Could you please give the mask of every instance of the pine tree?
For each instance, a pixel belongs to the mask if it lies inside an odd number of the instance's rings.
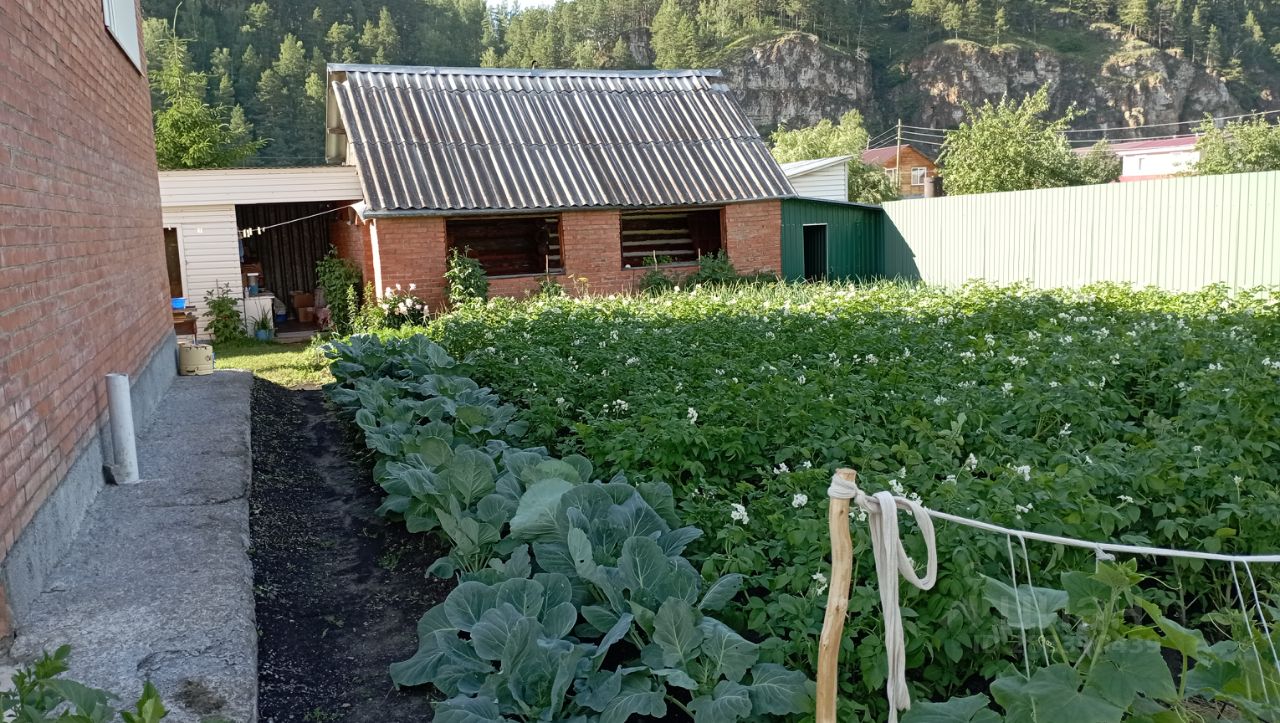
[[[963,8],[959,3],[953,2],[949,2],[944,6],[940,20],[943,28],[954,35],[955,39],[959,37],[959,33],[963,26],[965,17]]]
[[[161,99],[153,113],[157,161],[161,169],[216,167],[234,165],[254,153],[260,145],[252,139],[251,129],[238,107],[211,106],[206,101],[207,76],[192,69],[186,45],[173,31],[157,56],[163,60],[152,67],[151,83]]]
[[[352,25],[344,23],[334,22],[325,33],[324,39],[328,62],[351,63],[358,62],[359,57],[355,47],[355,31]]]
[[[1224,67],[1225,63],[1221,34],[1216,25],[1209,25],[1208,38],[1205,47],[1205,63],[1208,68],[1215,70],[1220,70]]]
[[[400,61],[400,35],[390,12],[384,5],[379,12],[379,18],[376,24],[370,20],[365,22],[360,38],[359,44],[364,51],[368,61],[377,64],[393,64]]]
[[[656,56],[654,66],[660,68],[681,68],[696,67],[700,62],[699,39],[693,22],[677,0],[664,0],[651,26],[652,38],[651,44]]]
[[[265,154],[279,164],[315,162],[320,154],[318,149],[323,137],[323,92],[317,97],[310,76],[315,74],[302,42],[291,33],[286,35],[280,46],[279,54],[271,67],[262,72],[256,94],[260,134],[270,140]]]
[[[226,48],[218,48],[213,51],[210,60],[210,74],[214,82],[213,86],[210,92],[211,102],[215,105],[233,106],[235,102],[235,88],[233,80],[233,71],[230,50]]]
[[[1008,33],[1009,27],[1005,8],[1002,6],[997,9],[994,20],[995,42],[999,44],[1003,36]]]
[[[1130,34],[1136,38],[1139,38],[1146,34],[1151,24],[1150,11],[1148,0],[1122,0],[1119,12],[1119,20],[1121,24],[1129,29]]]

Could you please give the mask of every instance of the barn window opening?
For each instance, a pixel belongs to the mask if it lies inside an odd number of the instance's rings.
[[[630,267],[697,262],[701,255],[715,253],[721,249],[721,210],[656,209],[652,210],[623,212],[620,217],[623,266]]]
[[[562,272],[562,264],[559,233],[559,218],[555,216],[472,219],[449,220],[445,226],[450,249],[455,249],[477,260],[488,276],[506,276],[527,275]]]

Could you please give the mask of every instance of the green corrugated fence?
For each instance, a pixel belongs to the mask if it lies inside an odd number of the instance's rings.
[[[1117,281],[1185,291],[1220,282],[1239,288],[1280,283],[1280,172],[1184,178],[892,202],[884,205],[882,271],[886,276],[953,286],[975,278],[1001,283],[1027,281],[1040,288],[1076,286],[1099,281]],[[787,207],[784,201],[783,264],[787,269]]]

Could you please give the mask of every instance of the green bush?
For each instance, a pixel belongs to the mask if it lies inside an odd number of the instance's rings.
[[[219,343],[233,343],[247,338],[244,321],[238,306],[239,300],[231,294],[230,284],[220,284],[206,292],[204,318],[208,320],[206,328]]]
[[[354,319],[359,310],[355,302],[361,286],[361,275],[358,267],[350,261],[339,257],[336,250],[331,250],[329,254],[318,263],[316,269],[317,283],[323,294],[325,302],[330,311],[330,318],[335,332],[339,334],[348,334],[352,332]]]
[[[448,297],[451,305],[458,306],[487,299],[489,286],[488,278],[483,268],[477,260],[467,255],[468,248],[461,253],[456,249],[451,249],[448,260],[448,266],[445,276],[448,283]]]
[[[430,330],[452,354],[470,359],[475,377],[521,408],[531,443],[590,458],[607,474],[672,485],[682,518],[711,533],[688,548],[706,578],[737,572],[755,585],[744,606],[726,611],[727,624],[773,636],[761,656],[813,673],[827,545],[822,498],[834,467],[856,466],[866,490],[903,489],[936,508],[1013,527],[1076,537],[1238,553],[1280,550],[1280,489],[1280,396],[1280,290],[1229,291],[1217,286],[1186,295],[1103,284],[1075,292],[975,284],[953,290],[884,283],[858,286],[822,284],[715,287],[648,297],[545,300],[461,310],[435,321]],[[916,698],[945,698],[1007,671],[1013,640],[1004,621],[992,616],[980,573],[1008,578],[1003,540],[941,524],[939,584],[932,592],[903,589],[911,685]],[[864,556],[855,573],[848,634],[842,646],[842,719],[884,717],[885,666],[874,574]],[[1191,625],[1235,605],[1222,570],[1187,561],[1153,564],[1146,596]],[[1032,545],[1031,567],[1039,577],[1092,567],[1091,555]]]

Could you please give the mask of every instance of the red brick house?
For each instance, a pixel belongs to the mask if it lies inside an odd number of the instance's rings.
[[[861,153],[860,160],[864,163],[882,168],[897,188],[901,197],[907,198],[924,196],[927,182],[938,175],[936,164],[926,155],[909,144],[903,144],[880,148],[870,149]]]
[[[332,234],[340,254],[356,262],[376,288],[413,284],[433,309],[444,303],[446,258],[451,248],[465,250],[486,268],[492,295],[519,295],[533,288],[545,273],[585,280],[592,293],[620,292],[632,288],[643,274],[646,261],[691,269],[700,255],[724,251],[741,271],[780,272],[781,199],[795,194],[757,132],[717,78],[720,71],[579,71],[330,65],[326,152],[329,161],[357,166],[364,198],[358,209],[359,222],[335,222]]]
[[[134,416],[144,417],[172,377],[175,368],[148,84],[141,52],[140,15],[134,0],[42,0],[35,2],[0,2],[0,157],[0,645],[38,593],[49,570],[68,548],[81,518],[103,483],[103,464],[111,462],[111,444],[103,439],[106,411],[105,374],[126,371],[134,381]]]

